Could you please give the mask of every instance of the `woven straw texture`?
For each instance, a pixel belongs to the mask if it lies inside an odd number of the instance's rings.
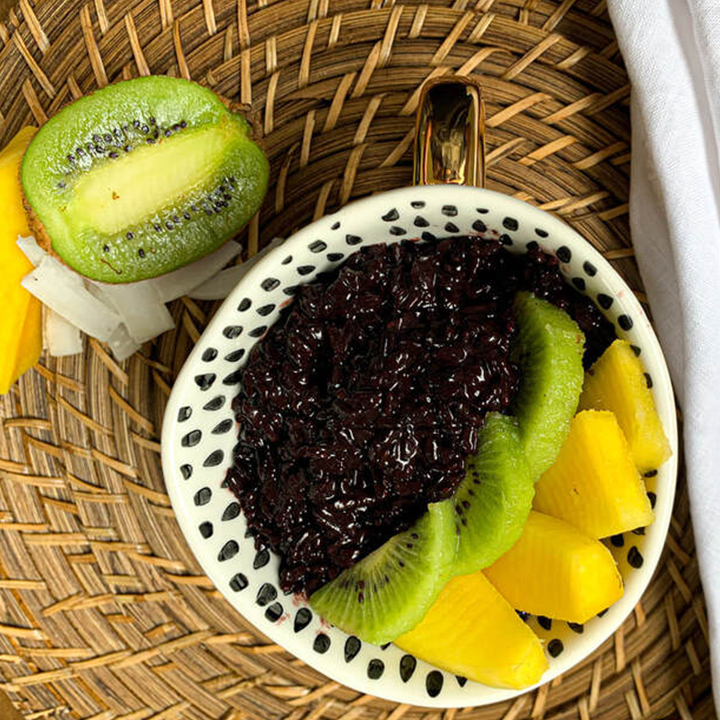
[[[159,460],[159,437],[164,407],[175,376],[216,306],[183,300],[172,306],[178,327],[125,363],[116,364],[102,345],[90,340],[82,356],[60,361],[45,359],[0,404],[0,670],[6,691],[28,718],[160,719],[367,720],[537,719],[714,718],[708,664],[707,625],[683,479],[665,553],[651,587],[622,629],[579,668],[512,703],[440,713],[365,697],[328,680],[265,639],[234,612],[203,575],[182,538],[165,493]],[[644,300],[628,231],[629,88],[603,0],[406,0],[41,0],[21,0],[0,29],[0,141],[5,142],[26,123],[40,123],[69,100],[115,80],[156,72],[192,78],[254,108],[272,164],[273,182],[263,208],[242,239],[249,256],[265,243],[356,197],[410,183],[413,116],[422,82],[452,70],[480,78],[487,98],[489,185],[556,213],[602,250]]]

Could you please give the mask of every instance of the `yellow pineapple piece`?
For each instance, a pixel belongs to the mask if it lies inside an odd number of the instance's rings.
[[[611,553],[600,541],[592,538],[563,520],[532,510],[519,540],[510,550],[484,571],[487,578],[514,608],[529,613],[582,624],[618,600],[623,595],[623,582]]]
[[[657,469],[671,454],[670,446],[657,413],[652,395],[648,388],[642,364],[627,340],[615,340],[586,374],[584,386],[579,403],[579,409],[609,410],[615,414],[628,442],[635,464],[642,473]]]
[[[414,629],[394,641],[400,648],[442,669],[494,687],[524,688],[539,681],[548,664],[538,637],[518,616],[511,606],[490,583],[481,572],[456,577],[449,581],[423,620]]]
[[[565,520],[594,538],[604,538],[650,524],[655,518],[646,492],[645,485],[635,465],[626,440],[614,414],[607,411],[583,411],[571,421],[569,434],[554,464],[535,485],[534,510]]]

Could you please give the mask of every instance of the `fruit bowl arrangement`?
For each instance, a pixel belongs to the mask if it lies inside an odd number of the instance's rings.
[[[204,569],[227,599],[265,634],[325,674],[362,691],[401,702],[446,707],[485,704],[505,699],[565,672],[610,636],[633,608],[648,583],[663,546],[673,500],[677,452],[673,396],[665,365],[649,322],[631,291],[597,252],[563,223],[514,199],[479,188],[433,186],[403,189],[359,201],[303,229],[255,266],[226,301],[187,362],[168,405],[163,436],[163,465],[171,499],[182,529]],[[256,541],[225,478],[238,452],[233,402],[255,347],[262,347],[276,322],[283,322],[301,285],[322,281],[362,247],[411,239],[418,216],[424,232],[446,238],[450,221],[456,238],[478,234],[478,218],[489,242],[502,235],[505,248],[519,257],[538,248],[558,259],[563,278],[601,308],[618,337],[584,374],[577,328],[564,312],[531,296],[519,296],[517,318],[522,336],[523,316],[535,359],[546,353],[545,360],[526,367],[533,386],[526,409],[515,406],[516,422],[506,415],[488,416],[480,434],[480,454],[467,462],[468,474],[451,500],[432,505],[425,517],[309,597],[282,588],[282,558]],[[489,566],[471,573],[472,561],[456,575],[448,566],[463,560],[452,540],[465,517],[470,529],[460,535],[472,552],[487,551]],[[512,448],[527,442],[536,470],[523,470]],[[483,487],[482,523],[470,523],[477,487]],[[391,582],[377,592],[383,609],[369,600],[386,575]],[[526,522],[507,521],[514,514],[527,517]],[[523,438],[522,423],[536,430]],[[396,563],[392,576],[385,571],[388,562]]]

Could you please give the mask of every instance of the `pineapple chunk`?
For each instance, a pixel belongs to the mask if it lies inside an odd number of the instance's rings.
[[[519,541],[511,549],[484,572],[487,578],[514,608],[529,613],[582,624],[618,600],[623,595],[623,582],[612,555],[603,544],[562,520],[532,510]]]
[[[449,581],[423,620],[414,629],[394,641],[400,648],[440,668],[490,686],[521,689],[539,681],[548,664],[538,637],[518,616],[511,606],[488,581],[481,571],[473,574],[456,577]]]
[[[670,446],[655,408],[651,392],[648,388],[642,364],[626,340],[616,340],[603,354],[587,373],[578,409],[608,410],[614,412],[628,442],[635,464],[642,473],[657,469],[671,454]]]
[[[553,466],[544,474],[536,485],[533,506],[536,510],[567,521],[594,538],[603,538],[650,524],[655,519],[643,482],[635,465],[626,440],[614,414],[607,411],[584,411],[575,416],[571,423],[569,434]]]

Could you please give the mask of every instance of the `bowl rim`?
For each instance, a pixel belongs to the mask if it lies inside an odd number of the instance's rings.
[[[225,316],[233,313],[241,297],[251,297],[259,278],[274,274],[267,269],[277,266],[292,250],[312,240],[317,228],[331,220],[344,220],[345,216],[387,202],[389,207],[411,197],[449,198],[456,205],[476,203],[478,197],[487,197],[494,208],[530,223],[536,218],[538,224],[548,229],[555,242],[590,254],[600,276],[635,320],[635,332],[643,334],[643,357],[651,356],[656,368],[653,377],[653,389],[662,422],[673,454],[662,466],[666,484],[656,506],[652,534],[653,542],[646,538],[643,567],[635,570],[633,588],[614,604],[593,631],[578,637],[575,647],[582,645],[582,651],[566,652],[554,661],[538,683],[520,690],[491,688],[478,684],[480,688],[492,691],[488,699],[466,697],[450,703],[442,698],[411,698],[406,694],[390,695],[371,685],[351,682],[333,668],[323,667],[319,671],[353,689],[395,702],[409,702],[420,706],[445,708],[483,705],[514,698],[547,683],[584,661],[624,623],[649,585],[663,550],[670,522],[677,482],[678,448],[677,414],[671,380],[662,350],[648,318],[636,296],[618,273],[594,246],[573,228],[555,216],[523,201],[489,189],[455,185],[429,185],[401,187],[357,200],[304,226],[253,265],[222,304],[187,358],[176,380],[164,414],[161,442],[162,465],[166,486],[176,518],[186,541],[203,570],[212,579],[212,567],[215,562],[199,543],[187,509],[174,460],[175,447],[173,440],[178,432],[178,412],[184,401],[183,389],[191,380],[207,339],[217,334],[226,323]],[[282,632],[275,632],[275,626],[262,629],[248,619],[257,630],[285,648]],[[318,656],[294,650],[287,650],[316,670]],[[241,614],[243,602],[230,595],[224,587],[216,585],[225,599]],[[219,470],[224,473],[228,463],[224,463]]]

